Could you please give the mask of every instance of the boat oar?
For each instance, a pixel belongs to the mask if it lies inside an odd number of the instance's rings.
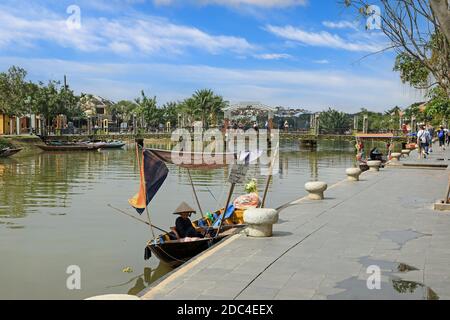
[[[153,225],[146,221],[132,215],[120,209],[113,207],[112,205],[108,204],[109,207],[117,211],[118,212],[128,216],[149,226],[151,226],[156,229],[160,231],[165,233],[169,233],[169,232],[162,229],[158,227]]]

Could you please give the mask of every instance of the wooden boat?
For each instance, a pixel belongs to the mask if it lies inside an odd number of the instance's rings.
[[[105,142],[101,148],[102,149],[119,149],[126,145],[125,144],[125,143],[121,141],[113,141],[109,142]]]
[[[206,170],[210,170],[215,169],[226,167],[227,165],[235,163],[237,157],[236,153],[216,153],[211,156],[215,159],[219,159],[214,163],[208,163],[205,158],[208,154],[200,152],[190,152],[188,156],[187,156],[180,150],[180,157],[185,157],[191,160],[186,163],[179,164],[174,162],[172,158],[172,151],[166,150],[147,148],[151,152],[163,161],[169,163],[188,169]],[[174,152],[174,155],[178,155],[178,152]]]
[[[162,242],[158,242],[162,240],[159,240],[156,244],[150,241],[147,245],[150,250],[163,262],[172,268],[176,268],[209,248],[213,245],[230,236],[241,229],[238,228],[232,228],[220,233],[218,237],[206,238],[187,242],[183,242],[180,240],[170,240]]]
[[[93,151],[97,150],[103,146],[104,145],[99,143],[99,144],[80,143],[77,143],[73,144],[62,144],[58,145],[56,144],[36,145],[38,147],[44,151]]]
[[[0,158],[5,158],[13,155],[21,151],[23,149],[21,148],[7,148],[0,150]]]
[[[230,218],[225,219],[220,229],[221,231],[219,235],[215,237],[218,227],[213,227],[209,226],[210,223],[208,218],[203,218],[192,222],[193,226],[198,227],[203,221],[202,225],[208,225],[209,229],[212,234],[213,235],[209,238],[196,239],[191,241],[186,241],[183,239],[178,239],[175,231],[163,234],[159,236],[155,239],[148,242],[147,244],[145,256],[147,260],[150,256],[149,250],[164,263],[174,268],[179,266],[224,239],[238,232],[245,226],[243,223],[243,210],[236,209]],[[216,216],[220,216],[224,209],[216,212]]]

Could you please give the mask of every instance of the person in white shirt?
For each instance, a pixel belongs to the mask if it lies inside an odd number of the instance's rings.
[[[419,147],[419,159],[423,157],[426,158],[427,147],[428,147],[430,139],[430,135],[428,129],[427,131],[424,125],[422,125],[421,124],[420,129],[417,134],[417,143]]]

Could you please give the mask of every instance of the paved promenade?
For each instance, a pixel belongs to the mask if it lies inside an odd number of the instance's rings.
[[[175,271],[143,293],[142,299],[215,299],[219,300],[248,299],[252,300],[273,299],[450,299],[450,214],[432,211],[433,203],[443,197],[447,186],[449,171],[432,169],[412,169],[389,167],[377,173],[365,172],[360,182],[343,181],[329,188],[324,201],[314,202],[303,198],[284,208],[280,213],[280,223],[274,226],[274,237],[261,239],[249,238],[242,234],[234,236]],[[368,290],[367,285],[368,267],[374,265],[381,269],[381,290]],[[299,196],[305,195],[304,186],[298,185]]]

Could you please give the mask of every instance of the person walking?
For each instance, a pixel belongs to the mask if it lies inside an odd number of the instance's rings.
[[[421,125],[420,128],[420,129],[417,134],[417,143],[419,147],[419,159],[428,157],[427,156],[427,149],[429,138],[429,132],[430,131],[426,130],[425,125]]]
[[[429,134],[428,139],[427,154],[432,153],[433,151],[433,139],[435,135],[435,130],[433,126],[429,126],[428,129]]]
[[[438,132],[439,146],[441,150],[441,151],[445,151],[446,135],[446,131],[445,131],[443,126],[441,126]]]

